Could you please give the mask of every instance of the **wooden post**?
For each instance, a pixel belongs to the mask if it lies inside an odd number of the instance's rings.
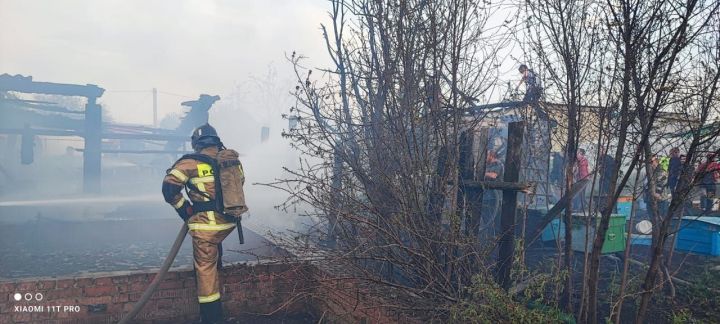
[[[517,203],[517,191],[511,190],[504,190],[503,194],[501,219],[500,223],[501,227],[501,236],[499,242],[498,279],[499,284],[505,289],[509,289],[511,285],[510,274],[512,266],[514,251],[514,242],[515,222]],[[513,122],[509,124],[508,133],[508,147],[505,164],[504,182],[515,183],[519,181],[519,177],[522,158],[522,142],[525,124],[522,120],[521,122]]]
[[[475,162],[475,175],[474,179],[480,181],[485,181],[485,159],[487,158],[488,142],[488,129],[485,127],[480,129],[480,133],[478,135],[478,149],[477,159]],[[473,209],[471,221],[469,227],[474,236],[479,238],[480,232],[480,220],[482,217],[482,211],[483,197],[485,194],[485,189],[481,186],[478,191],[474,191],[473,200]]]
[[[96,97],[88,97],[85,109],[83,167],[83,191],[86,193],[100,193],[101,189],[101,148],[102,140],[101,136],[102,128],[102,115],[101,106],[96,103]]]
[[[459,169],[458,176],[461,186],[458,192],[458,206],[467,205],[464,213],[465,229],[465,235],[474,235],[471,229],[476,211],[480,209],[480,206],[476,196],[478,191],[482,190],[478,188],[469,188],[464,186],[464,182],[474,178],[473,170],[474,164],[473,154],[472,150],[473,146],[473,139],[472,130],[465,130],[460,134],[459,141],[459,152],[458,165]]]
[[[158,92],[156,88],[154,88],[152,89],[153,99],[153,127],[157,128],[158,126],[158,116],[157,112],[158,106],[157,96]]]

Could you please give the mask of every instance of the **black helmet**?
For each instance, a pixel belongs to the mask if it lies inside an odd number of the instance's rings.
[[[521,73],[528,69],[527,65],[525,64],[521,64],[518,69]]]
[[[214,146],[222,146],[222,143],[219,138],[216,131],[213,127],[208,124],[204,124],[194,130],[191,137],[191,141],[192,147],[195,151],[199,151],[205,147]]]

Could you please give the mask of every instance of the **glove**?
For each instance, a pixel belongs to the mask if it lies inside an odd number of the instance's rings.
[[[186,222],[193,214],[192,205],[187,201],[185,201],[181,207],[177,209],[176,210],[176,211],[182,220]]]

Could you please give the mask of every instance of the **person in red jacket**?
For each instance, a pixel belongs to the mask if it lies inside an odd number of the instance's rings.
[[[590,173],[589,170],[589,162],[585,154],[586,153],[584,149],[580,148],[578,150],[576,164],[577,164],[576,173],[576,181],[582,180],[588,177]]]
[[[589,162],[585,154],[585,149],[579,148],[577,152],[576,158],[575,173],[575,180],[576,182],[584,179],[588,177],[590,173],[589,170]],[[583,189],[575,196],[573,205],[574,209],[583,210],[585,207],[585,189]]]
[[[716,156],[713,152],[707,155],[707,161],[699,165],[696,172],[703,176],[700,185],[705,191],[704,195],[701,199],[701,207],[705,213],[710,213],[713,208],[716,191],[716,186],[720,177],[720,164],[716,160]]]

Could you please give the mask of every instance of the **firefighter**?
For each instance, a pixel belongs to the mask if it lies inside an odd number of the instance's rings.
[[[162,190],[165,200],[174,207],[178,214],[188,225],[192,241],[198,298],[202,323],[222,323],[223,319],[220,290],[219,268],[221,243],[233,230],[236,226],[235,221],[230,217],[220,212],[214,202],[217,197],[212,167],[208,164],[193,158],[191,154],[181,158],[168,170],[163,182]],[[194,130],[191,138],[193,150],[197,153],[211,157],[215,157],[224,147],[214,128],[207,123]],[[183,189],[186,189],[189,201],[182,194]],[[241,173],[243,183],[245,175]]]

